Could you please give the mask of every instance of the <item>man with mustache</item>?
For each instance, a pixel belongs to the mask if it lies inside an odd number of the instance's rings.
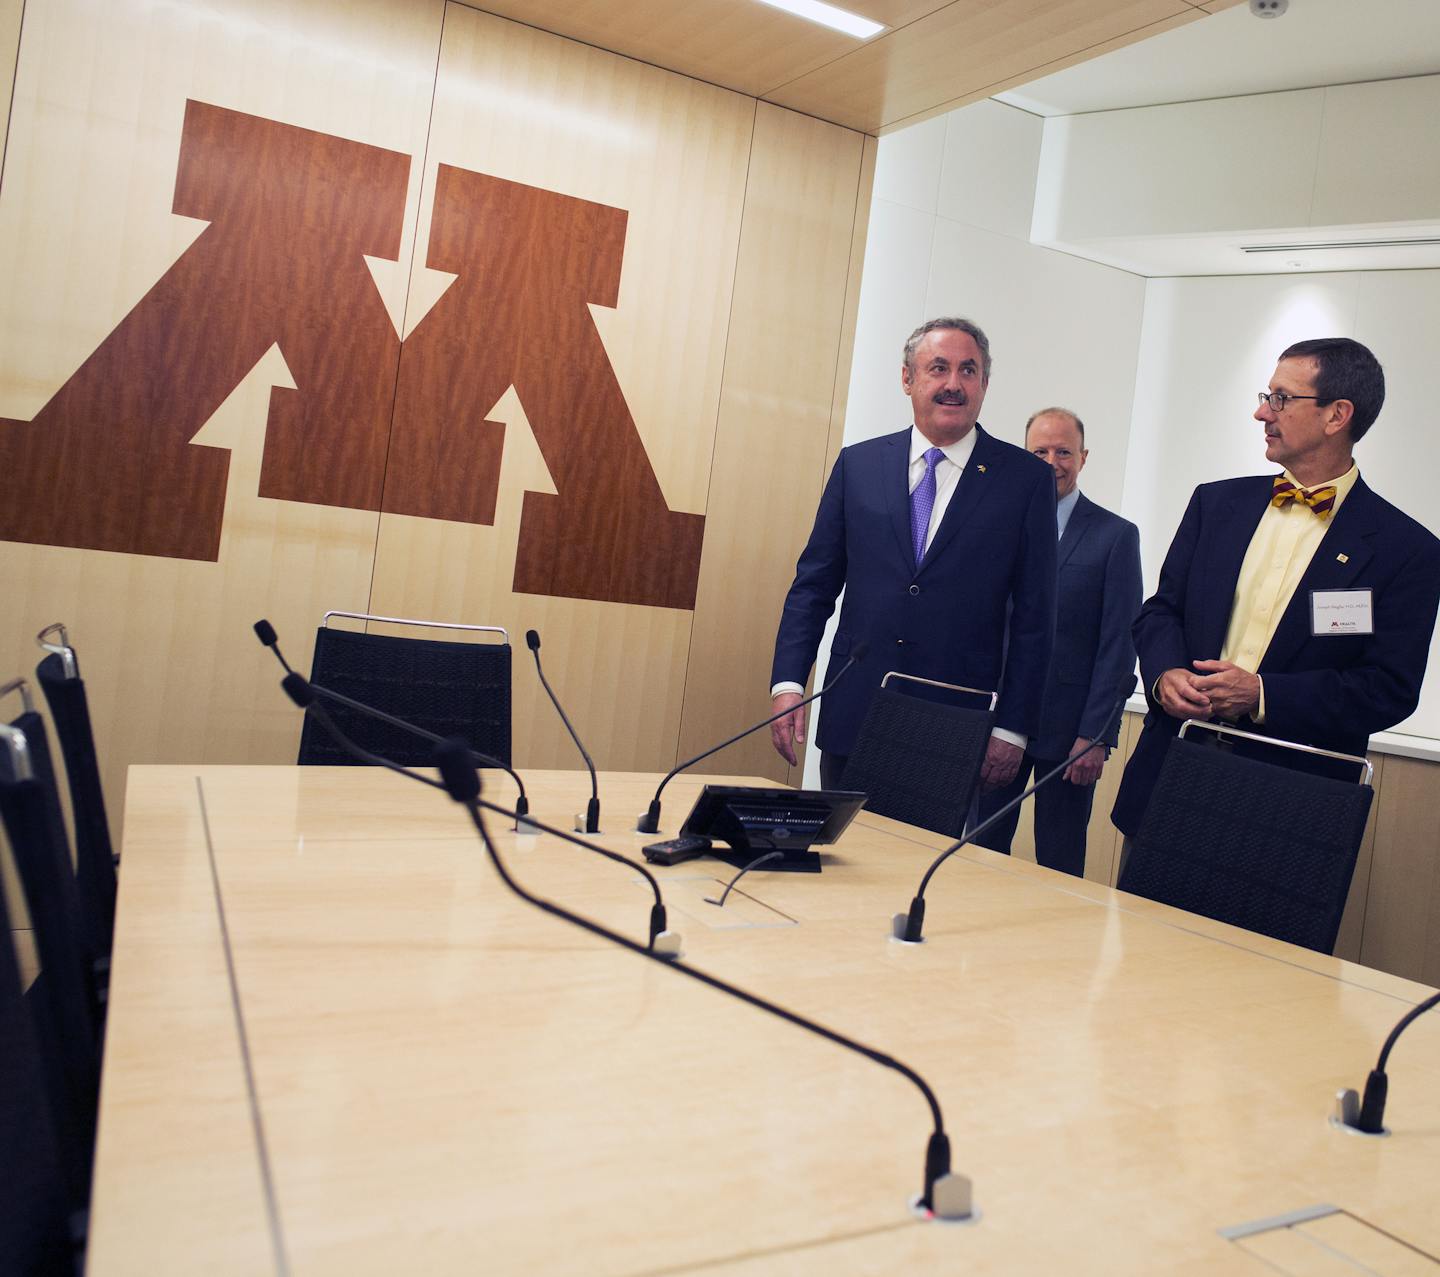
[[[1026,424],[1025,447],[1053,469],[1057,494],[1058,572],[1057,625],[1051,672],[1040,730],[1029,743],[1014,781],[982,799],[977,817],[983,821],[1022,792],[1032,771],[1042,776],[1102,736],[1105,744],[1085,754],[1034,795],[1035,857],[1041,866],[1083,877],[1093,795],[1110,747],[1118,742],[1116,703],[1121,691],[1133,684],[1135,653],[1130,630],[1143,597],[1138,531],[1135,525],[1084,497],[1077,483],[1088,458],[1084,426],[1076,414],[1060,407],[1035,412]],[[1019,817],[1017,808],[978,839],[979,844],[1008,854]]]
[[[1348,754],[1364,755],[1370,735],[1405,719],[1417,707],[1440,596],[1440,539],[1367,487],[1351,453],[1377,417],[1386,395],[1383,370],[1370,350],[1347,337],[1301,341],[1284,350],[1254,417],[1264,426],[1265,457],[1284,472],[1200,485],[1192,497],[1163,565],[1157,591],[1143,606],[1133,629],[1149,711],[1117,796],[1111,819],[1131,841],[1139,827],[1170,742],[1186,718],[1229,721],[1249,731]]]
[[[938,318],[921,325],[905,343],[901,378],[912,407],[913,427],[846,447],[832,472],[782,610],[772,670],[773,712],[800,701],[826,623],[843,586],[844,600],[831,652],[840,663],[862,639],[870,650],[824,700],[819,729],[822,785],[837,786],[874,692],[888,670],[999,693],[995,725],[980,777],[988,789],[1013,780],[1029,736],[1038,731],[1055,623],[1056,553],[1055,483],[1050,468],[1025,450],[995,439],[977,424],[992,366],[984,331],[966,318]],[[803,708],[772,724],[774,748],[793,766],[806,730]]]

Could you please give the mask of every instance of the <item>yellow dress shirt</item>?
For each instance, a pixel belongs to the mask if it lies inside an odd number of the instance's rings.
[[[1297,500],[1282,507],[1267,506],[1252,537],[1238,576],[1227,632],[1220,658],[1251,672],[1256,672],[1298,585],[1331,523]],[[1304,487],[1286,470],[1285,477],[1305,492],[1333,483],[1337,491],[1330,516],[1332,520],[1360,475],[1353,463],[1346,473],[1335,479]],[[1264,722],[1263,679],[1256,722]]]

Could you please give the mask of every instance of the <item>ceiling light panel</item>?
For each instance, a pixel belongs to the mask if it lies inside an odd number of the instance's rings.
[[[858,39],[866,39],[886,29],[884,25],[819,0],[758,0],[760,2],[823,25]]]

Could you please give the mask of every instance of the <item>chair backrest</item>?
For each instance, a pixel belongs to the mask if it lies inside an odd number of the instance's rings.
[[[1321,952],[1333,952],[1373,795],[1370,785],[1304,771],[1217,748],[1214,741],[1174,738],[1118,884],[1120,889]]]
[[[32,709],[0,730],[0,810],[28,907],[41,971],[25,995],[44,1063],[44,1078],[67,1179],[78,1190],[88,1191],[98,1101],[100,1050],[92,956],[85,943],[78,896],[42,724]]]
[[[442,627],[500,634],[503,642],[462,642],[340,630],[323,623],[317,631],[310,681],[443,736],[463,736],[475,750],[511,763],[511,648],[504,631],[491,627],[460,625]],[[434,746],[415,735],[330,702],[325,708],[346,734],[370,751],[410,766],[429,766],[433,761]],[[354,762],[308,715],[303,726],[298,760],[300,764],[348,765]],[[427,626],[440,624],[368,616],[368,620]]]
[[[4,887],[0,881],[0,1150],[4,1150],[4,1186],[0,1190],[0,1261],[8,1273],[63,1273],[71,1267],[68,1220],[75,1198],[65,1179],[45,1085],[45,1070],[21,984]]]
[[[72,809],[76,858],[75,870],[89,946],[98,958],[108,958],[112,945],[117,886],[114,857],[85,688],[73,650],[68,647],[63,625],[41,632],[41,642],[49,651],[36,668],[37,680],[44,691],[64,760]],[[64,650],[43,641],[51,630],[59,630]]]
[[[872,699],[842,779],[843,788],[867,793],[865,809],[955,838],[962,833],[994,721],[994,694],[892,673],[887,675]],[[989,699],[989,708],[976,708],[924,698],[890,686],[892,680]]]

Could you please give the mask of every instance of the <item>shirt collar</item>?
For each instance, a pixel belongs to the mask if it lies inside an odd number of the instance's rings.
[[[1066,496],[1057,500],[1057,522],[1062,531],[1066,525],[1078,502],[1080,495],[1080,490],[1077,486]]]
[[[1288,469],[1284,470],[1284,477],[1298,488],[1307,493],[1321,487],[1333,485],[1337,491],[1331,511],[1332,517],[1360,478],[1358,467],[1352,462],[1350,468],[1343,474],[1338,477],[1321,483],[1303,486]]]
[[[978,430],[978,423],[957,443],[940,448],[948,460],[958,467],[963,469],[973,452]],[[914,465],[928,449],[935,446],[912,424],[910,447],[910,464]]]

